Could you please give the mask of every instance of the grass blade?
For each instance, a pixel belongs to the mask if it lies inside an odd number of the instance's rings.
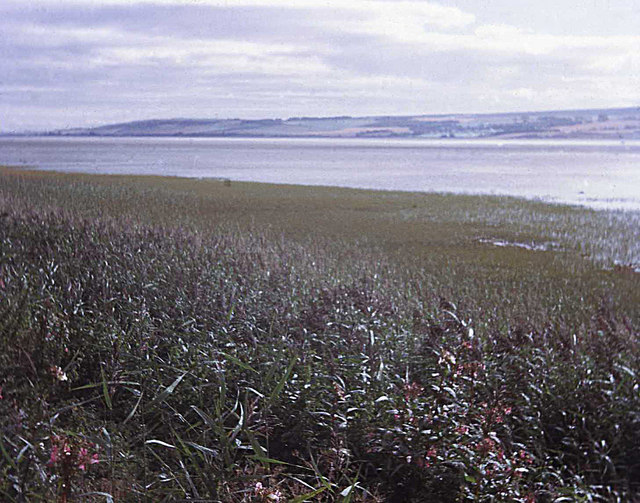
[[[112,402],[109,394],[108,387],[108,383],[104,372],[104,368],[102,367],[101,366],[102,388],[103,394],[105,402],[109,410],[112,410]]]
[[[285,385],[289,378],[294,366],[297,361],[297,357],[294,356],[291,360],[285,372],[270,395],[268,401],[269,405],[273,404],[284,388]]]
[[[183,379],[187,375],[187,371],[180,376],[170,385],[162,391],[152,400],[151,405],[159,404],[168,398],[168,396],[172,394]]]

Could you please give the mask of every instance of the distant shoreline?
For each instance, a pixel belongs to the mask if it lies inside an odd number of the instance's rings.
[[[150,137],[295,138],[374,138],[457,139],[491,138],[510,139],[640,139],[640,106],[627,108],[483,114],[452,114],[397,116],[380,116],[294,117],[286,119],[192,119],[183,118],[153,119],[111,124],[94,127],[80,127],[19,133],[3,133],[12,135],[47,136]]]
[[[615,143],[630,141],[640,141],[640,135],[628,136],[600,135],[505,135],[499,135],[468,137],[459,136],[441,137],[434,137],[399,135],[379,136],[301,135],[198,135],[176,134],[130,134],[124,135],[96,134],[64,134],[42,133],[0,133],[0,138],[111,138],[115,139],[136,138],[160,139],[165,138],[180,139],[244,139],[251,140],[262,139],[266,140],[275,139],[282,139],[293,140],[297,139],[334,140],[409,140],[429,142],[476,142],[497,141],[515,143],[526,141],[552,141],[565,142],[578,141],[582,143],[605,141]]]

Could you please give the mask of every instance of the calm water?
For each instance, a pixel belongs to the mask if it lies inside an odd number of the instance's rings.
[[[59,171],[114,174],[149,174],[174,176],[227,178],[233,180],[315,185],[327,185],[389,190],[491,194],[501,194],[580,204],[594,207],[640,209],[640,142],[618,142],[522,141],[518,142],[446,140],[244,139],[200,138],[0,138],[0,164],[28,166]]]

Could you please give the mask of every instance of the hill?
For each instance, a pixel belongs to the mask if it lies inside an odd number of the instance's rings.
[[[352,117],[348,116],[317,118],[313,117],[295,117],[284,119],[245,120],[241,119],[161,119],[138,121],[107,125],[93,128],[76,128],[53,131],[46,134],[65,136],[176,136],[199,137],[341,137],[348,138],[373,137],[452,138],[476,138],[489,137],[522,138],[629,139],[640,139],[640,107],[627,108],[490,114],[468,114]]]

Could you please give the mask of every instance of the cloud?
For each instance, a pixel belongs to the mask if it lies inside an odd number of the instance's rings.
[[[140,118],[190,116],[272,117],[298,115],[352,115],[495,111],[637,104],[640,99],[640,35],[575,34],[569,20],[563,33],[548,33],[524,24],[518,25],[496,18],[487,23],[480,6],[463,8],[432,1],[354,0],[196,0],[192,1],[160,0],[136,2],[121,0],[33,0],[29,2],[4,0],[0,7],[0,128],[31,127],[77,118],[99,122]]]

